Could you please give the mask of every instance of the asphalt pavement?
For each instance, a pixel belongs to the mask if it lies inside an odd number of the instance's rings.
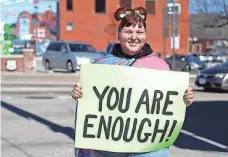
[[[67,74],[63,73],[45,74],[34,74],[21,75],[17,74],[3,74],[2,76],[1,121],[1,156],[6,157],[70,157],[74,156],[74,122],[76,103],[70,96],[72,86],[78,79],[78,74]],[[170,149],[170,157],[228,157],[228,127],[227,123],[228,115],[228,93],[218,91],[214,92],[205,92],[200,88],[194,87],[194,78],[192,78],[189,84],[194,88],[195,102],[187,109],[185,122],[182,130],[175,144]],[[53,91],[44,93],[45,89],[53,87]],[[14,88],[18,92],[12,92]]]

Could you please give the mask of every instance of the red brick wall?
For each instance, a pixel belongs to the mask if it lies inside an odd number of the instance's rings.
[[[13,72],[23,72],[24,70],[24,60],[22,55],[17,55],[19,56],[14,55],[16,56],[6,56],[8,57],[1,56],[1,71],[4,72],[8,71],[6,67],[7,65],[7,61],[10,60],[14,60],[16,61],[16,65],[17,67],[15,71]]]
[[[24,72],[32,72],[34,68],[34,65],[35,53],[27,50],[24,50],[23,54],[24,56]]]
[[[30,51],[30,53],[28,50],[24,50],[23,55],[17,55],[5,56],[1,56],[1,71],[4,72],[9,71],[9,69],[8,71],[6,67],[7,65],[7,61],[12,60],[16,61],[16,70],[11,71],[14,72],[33,72],[34,70],[34,65],[35,53]]]
[[[66,0],[60,0],[60,39],[68,41],[78,41],[87,42],[94,46],[97,50],[104,50],[109,42],[113,41],[117,41],[117,29],[118,23],[114,21],[113,16],[114,12],[119,6],[119,0],[106,0],[106,14],[100,14],[94,13],[95,9],[95,0],[83,1],[79,0],[74,0],[73,11],[66,11]],[[148,15],[147,22],[147,42],[153,47],[154,51],[159,52],[163,52],[163,47],[162,24],[162,9],[164,5],[164,0],[156,0],[156,15]],[[183,53],[188,53],[189,23],[189,0],[177,0],[177,3],[181,3],[180,25],[179,23],[180,33],[180,49],[176,52]],[[145,1],[141,0],[132,0],[132,7],[142,6],[145,7]],[[167,49],[168,53],[172,53],[171,45],[171,41],[169,37],[166,41]],[[66,28],[67,22],[73,22],[73,31],[67,31]]]

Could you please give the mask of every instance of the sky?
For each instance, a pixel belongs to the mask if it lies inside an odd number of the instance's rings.
[[[30,13],[35,13],[33,12],[38,11],[38,13],[42,13],[50,6],[51,6],[54,13],[56,13],[57,8],[56,1],[46,0],[40,0],[39,4],[39,8],[38,10],[34,9],[33,0],[0,0],[1,10],[1,21],[2,21],[9,24],[16,23],[18,15],[23,11],[26,11]]]

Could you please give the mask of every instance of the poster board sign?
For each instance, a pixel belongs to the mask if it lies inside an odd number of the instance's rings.
[[[88,64],[81,67],[80,80],[83,93],[83,97],[78,101],[76,117],[75,146],[77,148],[81,148],[114,152],[148,152],[158,150],[172,145],[176,139],[182,127],[185,117],[186,106],[183,99],[184,94],[189,85],[189,74],[184,72],[165,71],[159,70],[153,70],[144,68],[130,67],[114,65],[100,65]]]

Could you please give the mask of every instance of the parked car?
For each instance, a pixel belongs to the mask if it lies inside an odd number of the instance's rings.
[[[202,70],[198,76],[197,74],[197,77],[195,81],[195,84],[200,87],[202,87],[206,90],[214,88],[226,90],[228,91],[228,62],[226,62],[224,63],[213,67],[207,68]]]
[[[201,70],[205,68],[206,68],[206,63],[200,60],[199,57],[198,57],[194,55],[190,55],[192,54],[185,56],[185,61],[186,61],[189,66],[190,64],[190,71],[195,70]]]
[[[194,56],[199,58],[201,60],[199,61],[206,62],[208,61],[208,54],[206,53],[200,53],[198,54],[191,54]]]
[[[92,62],[95,58],[99,58],[103,56],[101,54],[96,52],[95,48],[90,45],[86,43],[75,42],[55,41],[56,42],[51,42],[47,48],[45,53],[42,56],[42,62],[46,70],[57,69],[63,69],[68,71],[69,72],[73,72],[80,69],[80,64],[85,64],[92,63]]]
[[[185,57],[184,55],[175,55],[175,56],[171,56],[165,59],[165,60],[169,66],[171,70],[182,71],[191,71],[191,69],[190,65],[186,62]],[[173,58],[175,57],[175,69],[173,66]]]
[[[106,52],[105,50],[104,55],[112,54],[111,53],[115,44],[118,44],[118,42],[112,42],[108,44],[106,48]]]
[[[214,61],[217,62],[222,62],[222,63],[227,61],[227,59],[228,55],[227,57],[228,54],[224,52],[215,52],[217,53],[213,53],[214,57]]]

